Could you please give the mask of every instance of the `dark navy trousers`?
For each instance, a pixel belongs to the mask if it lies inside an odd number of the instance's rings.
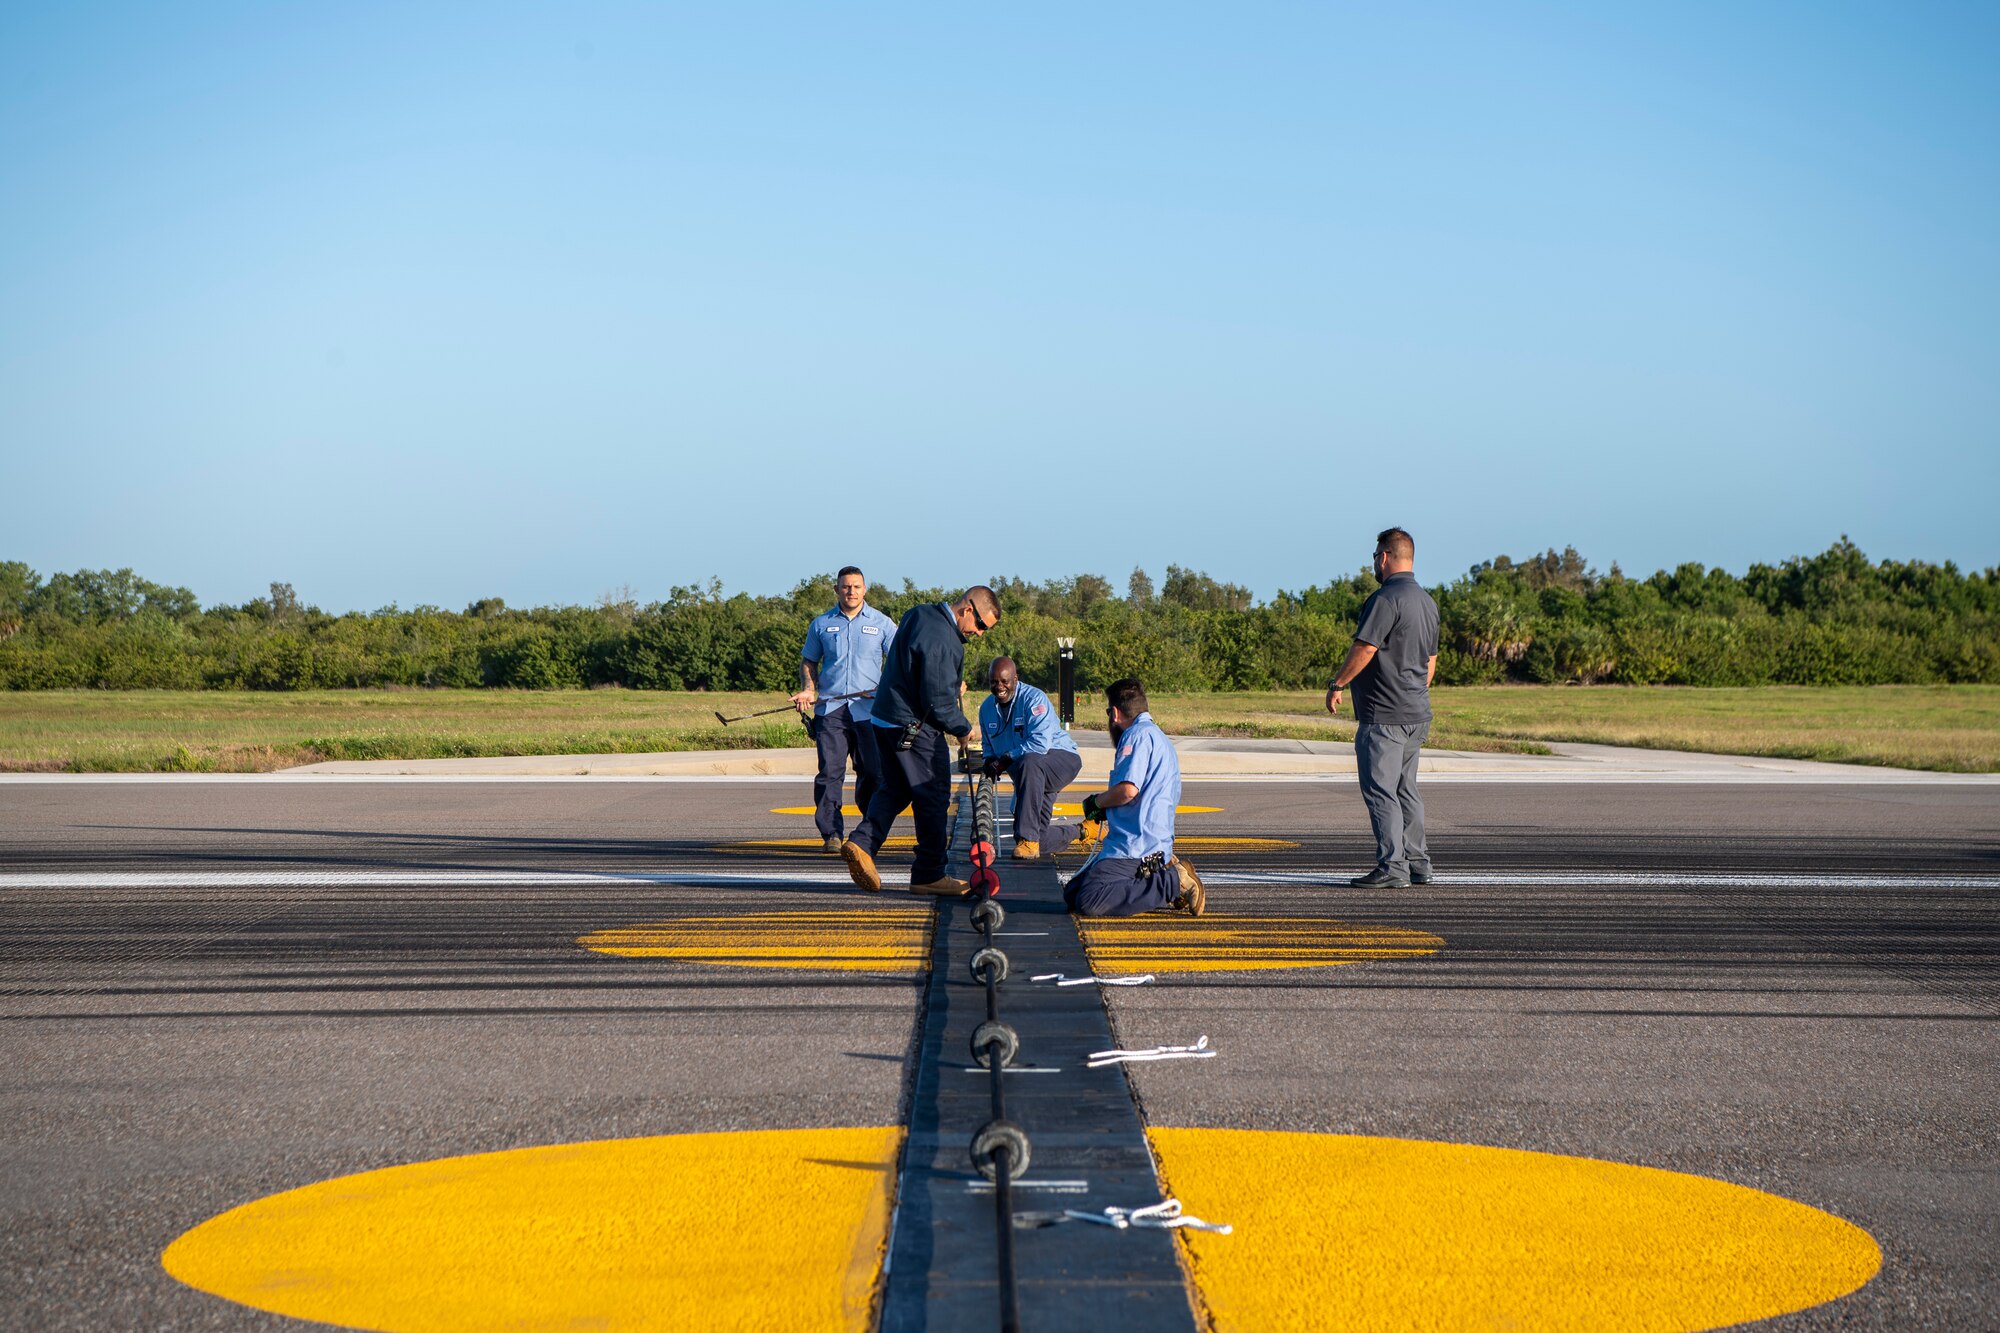
[[[950,808],[953,768],[945,735],[929,726],[920,729],[913,748],[905,752],[895,749],[900,732],[871,724],[865,724],[877,747],[880,784],[864,811],[860,825],[848,841],[873,856],[879,850],[895,820],[907,809],[913,810],[916,838],[916,852],[909,882],[914,885],[932,883],[944,876],[948,857],[947,822]]]
[[[817,718],[815,743],[820,767],[814,783],[815,823],[821,838],[843,835],[842,804],[847,767],[851,754],[856,776],[856,808],[865,813],[879,784],[879,755],[872,733],[878,730],[869,720],[853,718],[851,706],[844,706]]]
[[[1016,756],[1006,771],[1014,786],[1013,816],[1015,840],[1041,843],[1043,854],[1052,854],[1075,839],[1081,830],[1074,826],[1055,829],[1051,840],[1050,818],[1056,797],[1081,771],[1080,754],[1065,750],[1054,750],[1049,752]]]
[[[1099,858],[1090,861],[1064,888],[1065,906],[1076,915],[1090,917],[1133,915],[1169,906],[1180,895],[1180,875],[1177,866],[1165,866],[1144,880],[1137,876],[1141,861],[1135,858]]]

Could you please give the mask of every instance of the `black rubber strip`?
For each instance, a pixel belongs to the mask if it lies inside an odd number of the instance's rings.
[[[1038,1215],[1154,1204],[1162,1195],[1123,1067],[1085,1069],[1087,1055],[1113,1045],[1100,988],[1030,982],[1035,974],[1090,975],[1089,962],[1051,861],[1013,862],[1010,836],[1002,836],[1001,903],[1007,914],[995,943],[1010,959],[1000,992],[1000,1016],[1019,1032],[1022,1047],[1005,1085],[1007,1118],[1027,1132],[1032,1161],[1015,1190],[1015,1252],[1022,1327],[1029,1333],[1066,1329],[1194,1330],[1197,1326],[1172,1233],[1156,1229],[1117,1229],[1078,1221],[1029,1226]],[[1000,1325],[993,1200],[969,1153],[970,1140],[991,1115],[989,1075],[972,1060],[969,1037],[985,1016],[985,990],[967,966],[983,939],[970,920],[970,901],[944,900],[938,908],[919,1057],[887,1266],[881,1328],[888,1331],[997,1329]],[[963,810],[954,833],[953,856],[961,876],[971,812]]]

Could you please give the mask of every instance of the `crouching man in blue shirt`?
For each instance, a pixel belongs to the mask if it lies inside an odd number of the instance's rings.
[[[986,777],[1010,776],[1014,786],[1014,857],[1025,861],[1056,854],[1080,838],[1090,839],[1083,826],[1050,824],[1055,796],[1080,773],[1081,761],[1076,744],[1062,724],[1045,692],[1020,680],[1015,660],[1002,656],[990,664],[987,676],[989,696],[979,707]]]
[[[1172,743],[1151,719],[1143,687],[1137,679],[1125,678],[1109,686],[1107,714],[1114,753],[1108,791],[1084,798],[1085,820],[1104,819],[1107,826],[1099,849],[1065,887],[1065,905],[1079,916],[1128,916],[1164,907],[1198,917],[1205,909],[1205,888],[1191,864],[1173,855],[1174,820],[1182,786],[1177,756]]]

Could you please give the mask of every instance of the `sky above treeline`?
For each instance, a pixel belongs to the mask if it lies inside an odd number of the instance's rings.
[[[244,601],[279,579],[319,606],[587,603],[626,586],[646,601],[698,580],[766,593],[846,563],[922,585],[1195,567],[1269,595],[1357,570],[1388,523],[1417,534],[1420,576],[1443,581],[1480,559],[1574,544],[1600,568],[1775,562],[1850,535],[1872,556],[2000,564],[2000,251],[2000,7],[1954,3],[1599,5],[103,5],[0,9],[0,555],[42,570],[127,566],[215,601]]]

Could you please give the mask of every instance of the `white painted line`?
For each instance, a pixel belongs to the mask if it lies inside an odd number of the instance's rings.
[[[1432,884],[1447,886],[1545,887],[1596,886],[1680,888],[1952,888],[2000,890],[2000,876],[1948,875],[1898,875],[1726,872],[1606,871],[1463,871],[1438,873]],[[1201,875],[1205,883],[1218,884],[1350,887],[1349,877],[1295,872],[1212,871]]]
[[[1008,1066],[1003,1069],[1003,1074],[1058,1074],[1062,1072],[1061,1068],[1051,1067],[1036,1067]],[[961,1066],[962,1071],[967,1073],[988,1074],[988,1069],[984,1066]]]
[[[1019,1191],[1032,1191],[1058,1193],[1088,1193],[1091,1184],[1088,1180],[1058,1179],[1020,1179],[1009,1182],[1011,1189]],[[983,1180],[968,1182],[967,1191],[976,1194],[990,1194],[993,1189],[993,1183]]]
[[[782,875],[735,872],[572,872],[548,870],[412,870],[278,871],[190,871],[18,872],[0,873],[0,889],[95,888],[424,887],[584,887],[606,885],[705,886],[715,887],[850,884],[847,873],[807,871]]]

